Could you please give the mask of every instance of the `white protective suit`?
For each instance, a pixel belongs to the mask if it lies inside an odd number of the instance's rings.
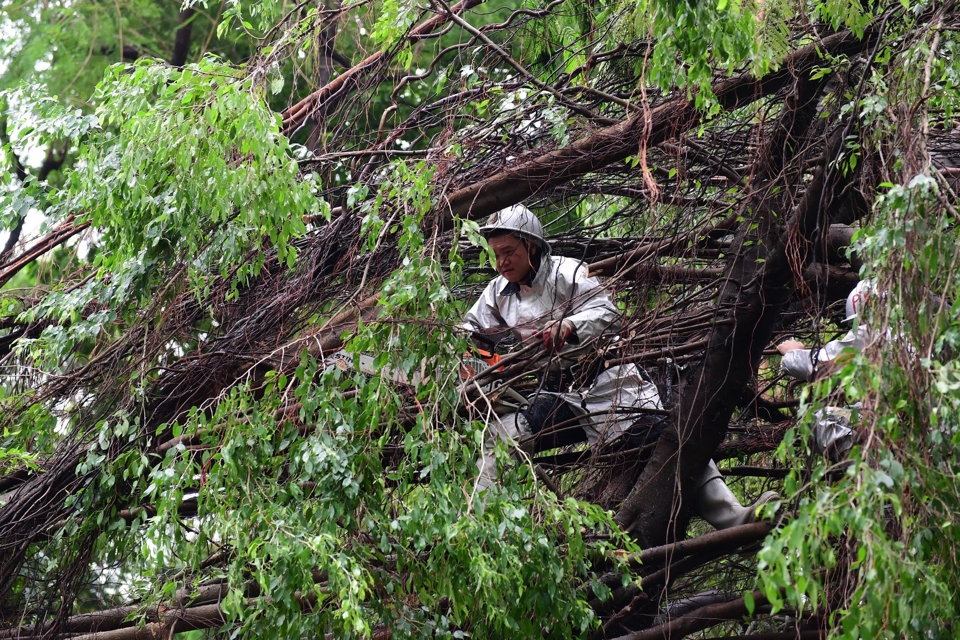
[[[796,349],[785,354],[782,358],[781,367],[784,373],[800,380],[811,382],[815,379],[817,366],[834,360],[846,349],[860,351],[869,343],[870,335],[865,325],[861,324],[838,340],[829,341],[814,354],[813,349]],[[813,447],[816,452],[835,461],[840,461],[855,442],[857,437],[856,433],[850,426],[853,412],[861,407],[857,404],[844,408],[829,406],[816,412]]]
[[[815,360],[813,349],[798,349],[789,352],[782,357],[781,367],[784,373],[800,380],[811,382],[816,378],[816,364],[829,362],[835,359],[847,348],[860,352],[868,342],[869,338],[866,327],[861,324],[854,331],[850,331],[840,339],[827,342],[822,348],[817,351]]]
[[[576,340],[581,344],[613,327],[619,316],[616,306],[596,278],[587,277],[587,266],[576,259],[547,255],[543,255],[540,267],[529,286],[510,282],[501,276],[494,278],[466,315],[463,326],[497,343],[510,330],[523,342],[528,343],[553,320],[567,319],[575,326]],[[635,364],[612,366],[600,372],[593,384],[585,389],[560,393],[540,392],[562,398],[576,415],[593,414],[583,427],[590,445],[611,441],[628,429],[638,416],[629,412],[616,414],[616,408],[662,408],[656,386],[642,376]],[[563,356],[578,348],[568,342],[559,353],[563,366],[569,366],[574,361]],[[527,435],[522,424],[518,428],[512,425],[504,425],[508,437]]]
[[[530,286],[509,282],[500,275],[490,282],[481,296],[464,317],[464,327],[497,343],[510,330],[523,342],[528,343],[552,321],[566,319],[574,324],[577,343],[581,344],[616,326],[619,314],[611,298],[595,278],[587,277],[587,267],[576,259],[543,255],[540,267]],[[610,367],[600,372],[588,388],[572,391],[539,393],[563,399],[576,417],[591,414],[582,426],[591,446],[613,440],[625,432],[640,416],[628,410],[642,408],[662,409],[657,387],[633,363]],[[696,512],[718,529],[755,521],[756,507],[779,497],[773,492],[766,492],[753,506],[741,506],[723,480],[712,459],[699,478],[694,508]],[[479,474],[476,489],[482,493],[497,480],[496,459],[493,446],[497,438],[513,441],[532,435],[530,426],[522,412],[499,416],[490,409],[488,423],[489,429],[482,456],[478,462]],[[564,357],[579,347],[568,342],[559,353],[562,366],[570,366],[574,359]]]

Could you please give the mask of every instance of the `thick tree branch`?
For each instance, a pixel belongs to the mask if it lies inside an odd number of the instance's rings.
[[[27,265],[40,256],[65,242],[70,238],[85,230],[91,225],[87,222],[74,224],[72,216],[56,227],[49,235],[40,239],[27,249],[14,261],[0,267],[0,287],[5,284]]]
[[[727,549],[736,549],[764,538],[774,528],[770,522],[756,522],[709,533],[690,540],[684,540],[674,543],[646,549],[636,556],[631,556],[627,559],[634,568],[640,569],[668,561],[674,561],[687,556],[710,551],[720,547]]]
[[[684,372],[677,423],[664,432],[651,459],[637,483],[637,489],[616,514],[617,522],[649,546],[680,539],[685,531],[697,481],[704,467],[723,440],[736,404],[756,370],[790,290],[792,272],[783,247],[783,230],[777,228],[781,220],[769,214],[772,204],[767,196],[775,184],[783,186],[781,198],[796,191],[796,185],[785,184],[782,169],[802,145],[803,138],[809,134],[822,81],[809,81],[810,66],[791,67],[796,79],[795,91],[789,96],[778,126],[757,157],[766,164],[756,171],[754,224],[743,227],[738,237],[734,260],[728,265],[719,301],[719,318],[734,318],[734,323],[718,325],[711,333],[704,359]],[[823,175],[836,154],[832,144],[823,158],[817,176],[807,188],[793,216],[792,228],[799,224],[800,235],[817,227],[809,221],[819,215],[824,183]],[[870,37],[856,43],[860,49],[867,45]],[[788,237],[798,237],[797,231],[790,231]]]
[[[219,603],[179,609],[168,609],[162,612],[158,611],[158,622],[149,622],[142,627],[130,626],[103,632],[96,631],[87,635],[71,636],[72,640],[168,640],[176,633],[197,630],[216,628],[226,624],[227,619]]]
[[[192,30],[195,13],[194,7],[187,7],[180,12],[179,17],[179,26],[176,32],[172,54],[170,60],[170,64],[175,67],[183,67],[187,60],[191,43]]]
[[[731,638],[736,638],[740,640],[822,640],[825,635],[818,631],[802,631],[798,632],[794,632],[755,634],[732,636],[713,637],[705,640],[728,640]]]
[[[551,186],[563,183],[624,159],[637,151],[645,130],[642,113],[621,123],[601,130],[578,141],[574,144],[522,163],[475,184],[464,187],[445,197],[440,206],[448,220],[452,215],[479,218],[544,192]],[[847,30],[796,50],[784,60],[779,70],[757,79],[750,74],[743,74],[714,85],[714,92],[721,110],[734,110],[787,87],[793,82],[797,71],[808,73],[825,52],[834,55],[850,54],[862,50],[870,40],[869,34],[861,41]],[[691,100],[676,97],[650,110],[648,127],[651,134],[643,141],[648,149],[698,126],[703,116]]]
[[[228,593],[230,586],[224,583],[200,587],[196,589],[181,589],[166,606],[146,608],[136,605],[128,605],[100,611],[72,616],[63,621],[60,634],[72,634],[91,633],[101,637],[106,632],[121,629],[128,631],[136,628],[136,621],[127,619],[139,613],[143,615],[146,622],[160,622],[164,611],[181,612],[196,611],[198,606],[219,603]],[[31,625],[0,630],[0,640],[32,636],[48,632],[54,627],[48,623],[43,625],[35,626]]]
[[[694,632],[709,628],[725,621],[738,619],[749,613],[743,597],[731,601],[702,607],[675,619],[664,625],[616,638],[615,640],[665,640],[682,638]],[[757,607],[767,604],[767,597],[762,593],[757,591],[752,594],[754,602]]]
[[[792,469],[784,468],[769,468],[753,466],[735,466],[737,467],[726,468],[722,470],[724,476],[744,477],[786,478]]]

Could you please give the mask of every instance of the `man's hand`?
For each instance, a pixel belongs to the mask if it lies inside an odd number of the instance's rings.
[[[785,355],[789,352],[805,348],[805,345],[801,342],[793,339],[789,339],[782,342],[776,347],[781,355]]]
[[[563,347],[570,336],[575,334],[575,328],[573,324],[570,320],[565,319],[561,321],[553,321],[544,328],[540,335],[544,349],[550,352],[559,352]]]

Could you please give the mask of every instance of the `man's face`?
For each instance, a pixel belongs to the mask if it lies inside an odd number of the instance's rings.
[[[502,235],[489,238],[488,243],[496,258],[496,268],[499,274],[508,281],[513,283],[525,281],[532,268],[530,253],[524,241],[512,235]]]

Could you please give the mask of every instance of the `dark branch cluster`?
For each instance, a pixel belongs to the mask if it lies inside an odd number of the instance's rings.
[[[144,612],[136,605],[70,616],[71,602],[84,586],[96,527],[78,534],[89,544],[65,559],[57,580],[17,591],[38,569],[37,547],[51,542],[75,515],[66,497],[84,494],[89,511],[113,508],[131,522],[155,507],[131,502],[129,486],[95,493],[96,467],[77,475],[102,421],[122,410],[141,415],[140,437],[111,443],[104,454],[115,458],[132,450],[156,460],[178,445],[203,450],[200,435],[174,436],[174,427],[193,411],[210,412],[234,386],[264,387],[269,372],[293,373],[303,351],[321,359],[340,348],[343,334],[377,317],[377,292],[399,258],[392,232],[374,251],[364,251],[359,206],[348,206],[347,190],[357,178],[374,193],[386,179],[391,159],[413,156],[434,166],[433,209],[422,231],[442,253],[461,241],[451,230],[455,217],[476,219],[521,200],[545,216],[554,253],[582,259],[624,305],[622,329],[615,342],[596,345],[609,363],[638,362],[654,377],[665,403],[661,432],[643,442],[621,440],[595,451],[576,443],[535,457],[538,476],[560,495],[573,495],[615,511],[617,523],[646,547],[627,586],[610,558],[598,558],[593,569],[613,595],[589,601],[602,623],[592,638],[676,638],[743,617],[751,608],[769,637],[806,637],[825,628],[828,612],[762,618],[771,608],[759,592],[748,608],[742,595],[752,576],[748,552],[773,526],[762,522],[686,540],[693,479],[709,458],[748,461],[728,473],[775,480],[787,474],[762,455],[776,448],[794,420],[797,390],[780,379],[770,358],[779,339],[795,335],[817,344],[822,325],[857,282],[858,259],[845,253],[855,226],[871,209],[866,194],[879,180],[876,157],[845,173],[836,169],[856,118],[838,111],[836,96],[860,87],[881,33],[870,27],[861,39],[843,30],[794,51],[778,70],[758,79],[745,72],[714,83],[720,113],[701,137],[695,132],[704,119],[684,93],[636,95],[650,43],[642,39],[597,52],[586,39],[541,57],[535,76],[513,58],[504,45],[563,7],[556,1],[540,11],[517,11],[503,22],[467,29],[461,17],[480,0],[448,6],[441,2],[406,37],[425,46],[454,25],[463,26],[461,43],[439,49],[430,68],[397,77],[389,63],[393,52],[376,52],[331,78],[329,67],[315,91],[283,111],[284,133],[304,139],[313,153],[300,167],[319,174],[335,210],[331,221],[315,219],[297,244],[298,264],[288,271],[269,255],[261,273],[235,290],[231,278],[218,278],[201,299],[178,272],[119,338],[83,359],[74,369],[40,384],[36,402],[58,406],[74,429],[35,470],[16,469],[0,480],[0,603],[4,637],[168,637],[177,631],[220,627],[226,619],[219,603],[230,588],[240,588],[245,598],[265,597],[250,586],[211,581]],[[38,256],[86,228],[72,219],[18,254],[9,245],[0,256],[0,281],[5,282]],[[52,322],[3,323],[0,327],[0,364],[10,370],[27,365],[15,342],[36,335]],[[407,92],[421,90],[454,58],[464,76],[441,95],[411,103]],[[521,391],[540,374],[522,353],[486,377],[507,380]],[[194,10],[182,11],[171,65],[184,65]],[[849,61],[845,74],[812,78],[822,50]],[[294,398],[277,412],[304,434],[316,427],[299,420]],[[325,30],[320,48],[329,59],[347,66],[335,50],[336,29]],[[478,272],[456,291],[466,301],[476,296],[484,276]],[[403,432],[385,447],[384,468],[403,452]],[[392,104],[381,114],[370,114],[375,95],[389,90]],[[568,54],[584,54],[584,65],[566,72],[560,60]],[[181,503],[183,521],[196,517],[196,500]],[[936,139],[937,153],[951,157],[953,140]],[[417,405],[412,400],[400,423],[416,421]],[[230,550],[225,548],[208,566],[221,566]],[[387,199],[382,219],[398,214]],[[360,133],[356,121],[380,120]],[[304,596],[301,606],[308,613],[316,603]],[[462,246],[468,261],[480,250]]]

